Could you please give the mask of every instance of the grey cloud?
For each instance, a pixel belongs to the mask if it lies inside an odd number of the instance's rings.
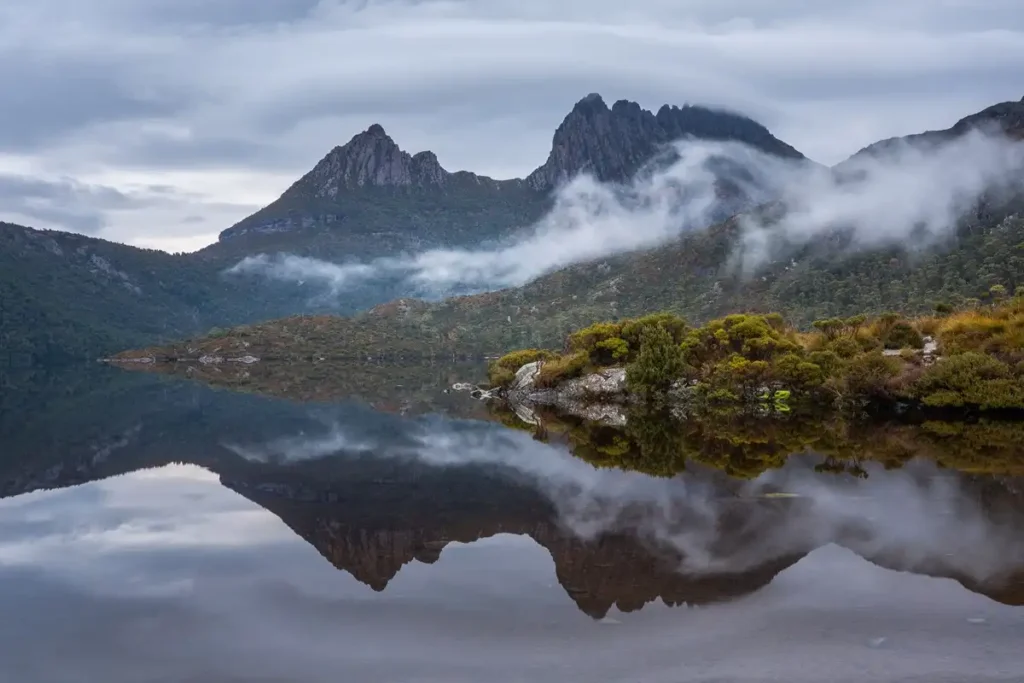
[[[111,210],[146,207],[148,201],[127,195],[114,188],[86,185],[71,179],[51,181],[17,175],[0,175],[0,215],[6,214],[13,217],[25,217],[44,224],[60,226],[87,234],[97,234],[107,225],[105,214]]]
[[[153,174],[187,168],[199,172],[243,169],[252,173],[299,175],[327,152],[373,122],[381,122],[404,148],[435,151],[445,166],[502,176],[523,175],[544,160],[552,131],[575,100],[592,90],[612,99],[630,98],[648,107],[685,102],[725,105],[751,115],[811,157],[831,164],[877,139],[947,124],[983,106],[1024,94],[1018,66],[1024,59],[1024,17],[1016,0],[937,4],[927,0],[849,2],[722,0],[613,2],[609,0],[466,0],[454,2],[304,0],[224,1],[13,0],[0,7],[0,66],[0,86],[10,96],[0,118],[0,153],[29,156],[51,172],[86,174],[96,170]],[[119,229],[142,236],[153,221],[134,221]]]
[[[232,215],[241,216],[256,210],[255,206],[226,204],[192,193],[185,193],[171,186],[151,185],[122,190],[108,186],[83,183],[70,178],[46,179],[21,175],[0,173],[0,218],[19,224],[73,231],[123,241],[123,235],[109,232],[117,221],[124,216],[143,216],[158,226],[161,235],[167,237],[194,235],[198,226],[203,226],[207,219],[193,213],[200,206],[211,215]]]

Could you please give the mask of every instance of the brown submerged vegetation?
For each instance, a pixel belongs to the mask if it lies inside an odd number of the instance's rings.
[[[493,386],[508,385],[523,364],[543,360],[536,384],[545,388],[605,367],[625,366],[629,392],[657,401],[675,387],[692,387],[692,395],[703,405],[719,408],[761,402],[785,409],[791,404],[857,406],[910,402],[934,408],[1024,409],[1024,291],[1010,297],[999,286],[993,288],[991,304],[973,303],[959,312],[940,304],[933,316],[909,318],[893,312],[874,317],[831,318],[814,322],[810,331],[798,331],[777,314],[734,314],[691,328],[678,316],[662,313],[622,321],[598,323],[570,334],[561,354],[535,349],[512,352],[491,364],[489,376]]]

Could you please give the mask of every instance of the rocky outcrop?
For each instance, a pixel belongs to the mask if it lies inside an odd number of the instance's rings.
[[[348,143],[333,150],[316,165],[300,182],[305,190],[320,198],[335,198],[340,191],[370,186],[443,186],[450,178],[450,174],[441,167],[436,156],[431,152],[420,152],[414,156],[402,150],[379,124],[374,124],[365,131],[352,138]]]
[[[566,380],[551,388],[536,387],[536,380],[544,361],[539,361],[525,365],[518,370],[512,383],[505,389],[497,392],[491,391],[478,397],[485,399],[499,398],[506,401],[525,423],[532,424],[536,408],[541,407],[552,408],[559,413],[610,426],[625,426],[627,407],[636,400],[627,389],[626,370],[622,368],[608,368],[576,378]],[[680,383],[669,392],[671,410],[680,417],[684,416],[691,397],[690,387]]]
[[[692,136],[699,139],[723,141],[728,140],[744,143],[768,153],[786,158],[803,159],[803,155],[775,137],[762,125],[744,116],[727,111],[689,105],[681,107],[665,105],[655,114],[632,101],[618,100],[610,109],[599,94],[592,93],[579,101],[554,133],[550,154],[546,162],[527,177],[526,182],[535,189],[550,190],[584,172],[592,174],[600,181],[622,182],[627,180],[642,167],[657,156],[666,143]]]

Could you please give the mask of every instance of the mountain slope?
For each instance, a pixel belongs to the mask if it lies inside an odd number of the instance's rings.
[[[624,100],[609,109],[598,96],[589,96],[576,105],[554,134],[550,158],[527,179],[496,180],[466,172],[446,172],[432,152],[406,153],[376,124],[332,151],[273,203],[223,232],[217,243],[194,254],[172,255],[70,234],[0,223],[0,361],[34,361],[98,355],[121,348],[202,333],[215,326],[227,326],[301,313],[350,314],[414,292],[401,280],[378,282],[348,291],[341,299],[324,299],[320,290],[299,284],[269,283],[254,275],[223,273],[248,255],[279,252],[339,261],[370,259],[437,247],[464,248],[507,237],[537,221],[550,207],[557,184],[586,170],[606,181],[623,182],[661,152],[664,143],[683,136],[738,140],[785,157],[803,158],[757,123],[739,115],[697,107],[663,107],[656,115]],[[725,214],[742,205],[742,197],[731,196]]]
[[[217,342],[224,349],[229,343],[250,344],[253,353],[281,354],[289,345],[302,346],[296,339],[319,340],[322,352],[416,355],[461,354],[496,354],[512,348],[560,345],[567,333],[597,320],[631,316],[657,310],[672,310],[696,322],[738,310],[779,311],[803,325],[819,318],[898,309],[909,313],[928,311],[938,301],[954,302],[985,295],[991,286],[999,283],[1011,291],[1024,283],[1024,186],[1017,195],[983,201],[961,219],[953,235],[943,242],[911,252],[899,246],[849,252],[850,236],[840,231],[827,233],[767,264],[754,276],[741,276],[732,269],[730,260],[743,230],[738,217],[702,232],[691,233],[663,247],[567,268],[518,288],[447,300],[436,304],[410,300],[395,301],[354,318],[292,318],[252,328]],[[1024,137],[1024,101],[997,105],[930,136],[956,137],[982,124],[998,126],[1011,137]],[[766,207],[761,213],[776,220],[786,213],[783,207]],[[177,355],[181,347],[158,350],[158,354]]]

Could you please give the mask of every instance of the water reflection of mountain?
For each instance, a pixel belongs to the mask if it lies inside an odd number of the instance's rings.
[[[173,462],[195,463],[218,474],[223,484],[277,516],[335,566],[379,591],[409,562],[434,563],[449,542],[471,542],[503,533],[529,536],[551,553],[559,583],[585,614],[600,618],[614,605],[627,612],[659,599],[670,605],[712,603],[749,594],[767,585],[777,574],[823,544],[839,543],[879,566],[957,580],[968,589],[1009,605],[1024,605],[1024,556],[1020,535],[1008,530],[1024,528],[1024,480],[942,471],[924,462],[897,471],[873,473],[868,480],[813,472],[819,461],[809,457],[793,460],[776,478],[780,487],[814,484],[818,499],[752,496],[744,483],[710,467],[691,467],[684,478],[689,490],[705,492],[704,507],[689,504],[684,496],[673,502],[670,523],[654,534],[649,521],[666,510],[639,503],[621,507],[590,536],[580,536],[578,525],[567,524],[565,500],[585,498],[600,508],[605,484],[636,483],[643,475],[603,471],[599,484],[546,486],[560,477],[568,481],[590,467],[570,458],[549,477],[529,462],[560,457],[555,449],[494,425],[401,418],[357,403],[310,405],[227,392],[141,375],[99,376],[75,385],[57,382],[5,404],[0,421],[0,495],[13,496],[40,488],[63,487]],[[937,518],[928,538],[879,532],[900,521],[904,507],[885,508],[868,499],[859,510],[856,496],[866,492],[885,502],[927,486],[941,486],[948,495],[935,497],[926,513],[961,521],[948,536],[935,532],[946,523]],[[444,432],[439,452],[462,463],[436,467],[413,458],[423,433]],[[714,561],[701,571],[679,568],[694,559],[679,538],[701,536],[697,547]],[[842,495],[855,502],[838,513],[827,506]],[[495,455],[500,449],[523,456],[522,467]]]

